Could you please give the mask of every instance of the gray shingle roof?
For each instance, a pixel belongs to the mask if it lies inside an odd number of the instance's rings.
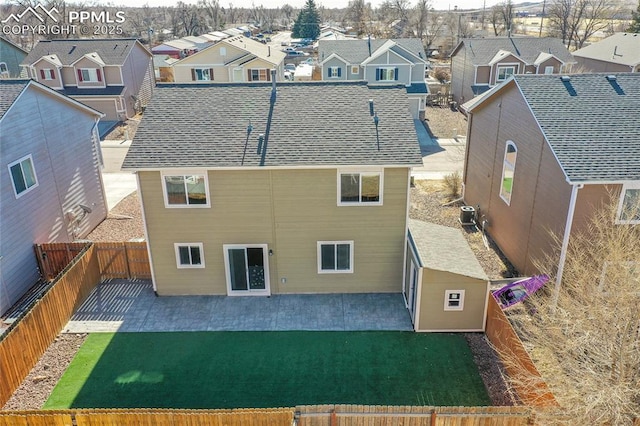
[[[528,64],[533,64],[541,52],[552,54],[565,63],[576,62],[561,40],[553,38],[523,37],[496,37],[494,38],[463,39],[451,55],[454,56],[464,43],[467,54],[467,59],[471,61],[473,65],[487,65],[501,49],[515,54],[522,59]]]
[[[572,75],[569,82],[563,82],[560,76],[530,75],[516,75],[515,80],[534,114],[567,177],[573,182],[590,181],[613,181],[640,180],[640,73],[620,73],[615,75],[616,81],[610,81],[606,78],[608,74],[594,74]]]
[[[122,65],[136,42],[137,39],[59,39],[57,40],[42,40],[37,43],[29,53],[22,63],[22,65],[30,65],[37,61],[42,57],[47,55],[56,54],[62,64],[66,66],[70,65],[85,55],[90,53],[97,52],[106,65]]]
[[[369,48],[367,39],[353,39],[349,40],[320,40],[318,44],[318,60],[321,62],[333,53],[336,54],[351,64],[359,64],[369,57]],[[413,54],[426,60],[426,56],[424,50],[421,40],[416,38],[404,38],[402,39],[393,39],[397,44]],[[373,53],[389,39],[371,39],[371,53]]]
[[[460,230],[458,229],[412,219],[409,219],[409,228],[414,245],[417,249],[420,260],[425,267],[435,270],[454,273],[460,275],[484,280],[488,280],[487,276]]]
[[[336,83],[322,82],[278,83],[277,97],[273,111],[264,166],[400,165],[422,165],[421,156],[404,86],[368,87],[365,82]],[[262,83],[231,84],[187,84],[157,85],[123,165],[123,169],[150,169],[180,167],[201,167],[205,168],[251,166],[260,166],[261,156],[257,154],[258,134],[265,134],[270,107],[271,85]],[[369,99],[373,99],[379,122],[380,151],[377,150],[376,129],[369,111]],[[247,147],[244,163],[242,161],[249,122],[253,127]]]
[[[604,39],[574,52],[574,56],[587,58],[630,66],[634,66],[640,63],[640,34],[632,33],[618,33]]]
[[[22,80],[0,79],[0,119],[1,119],[27,85],[30,80]]]

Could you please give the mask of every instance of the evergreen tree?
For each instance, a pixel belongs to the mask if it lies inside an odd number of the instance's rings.
[[[293,26],[292,33],[292,37],[299,38],[317,39],[320,33],[320,17],[315,4],[314,0],[307,0],[304,8],[300,12]]]
[[[640,0],[638,5],[637,12],[633,12],[633,17],[632,22],[630,26],[627,31],[631,33],[640,33]]]

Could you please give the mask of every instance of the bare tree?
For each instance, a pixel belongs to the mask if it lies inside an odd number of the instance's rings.
[[[494,5],[490,10],[489,20],[492,26],[495,36],[503,35],[506,28],[501,11],[500,5]]]
[[[284,4],[280,9],[281,11],[281,15],[282,15],[284,19],[283,20],[284,25],[289,25],[292,21],[294,14],[295,10],[292,6],[288,4]]]
[[[537,367],[555,395],[560,407],[538,413],[541,424],[600,425],[631,425],[640,414],[640,259],[637,254],[640,243],[640,227],[631,225],[615,225],[618,197],[612,197],[612,202],[597,211],[585,232],[571,236],[560,287],[557,290],[557,303],[554,308],[555,290],[536,293],[525,302],[525,306],[509,312],[509,319],[531,354]],[[525,374],[515,385],[525,388],[535,394],[540,381]],[[553,272],[556,261],[550,258],[538,261],[538,269]],[[634,212],[625,212],[626,217],[640,217],[640,203]],[[506,362],[516,365],[517,359],[503,352]]]
[[[426,37],[428,32],[430,11],[431,7],[431,0],[418,0],[415,6],[411,15],[411,26],[416,37],[424,41]]]
[[[219,0],[198,0],[198,7],[204,11],[205,19],[206,24],[211,30],[216,31],[224,28],[225,24],[223,9],[220,5]]]
[[[344,27],[347,23],[351,23],[358,35],[370,34],[371,30],[370,22],[371,23],[372,12],[370,3],[365,3],[364,0],[351,0],[348,5],[347,12],[344,19]]]
[[[569,49],[572,44],[577,48],[582,47],[587,39],[597,32],[604,29],[608,26],[611,19],[620,11],[620,7],[617,2],[606,0],[553,0],[549,9],[549,23],[551,34],[562,39]]]
[[[423,37],[423,41],[428,50],[430,49],[436,39],[443,36],[444,29],[446,25],[446,21],[441,14],[437,14],[432,12],[428,16],[428,28],[426,32]]]

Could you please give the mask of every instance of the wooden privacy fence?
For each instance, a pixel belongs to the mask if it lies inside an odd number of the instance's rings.
[[[241,409],[219,410],[173,410],[127,409],[73,410],[7,412],[0,412],[0,426],[12,426],[16,425],[27,426],[110,426],[133,425],[139,426],[180,425],[245,426],[289,426],[293,424],[294,412],[293,408],[275,408],[273,409]]]
[[[92,243],[55,243],[39,244],[35,246],[36,253],[43,277],[48,280],[53,279],[86,244],[92,244],[95,248],[95,253],[99,263],[101,279],[150,279],[151,275],[147,247],[145,242],[96,242]]]
[[[94,247],[85,245],[84,249],[80,252],[76,259],[63,269],[47,291],[23,317],[19,319],[0,341],[0,407],[5,404],[70,318],[73,313],[81,304],[100,281],[100,271],[97,258],[94,254]]]
[[[502,360],[513,387],[520,401],[529,406],[536,407],[547,407],[558,406],[558,403],[531,359],[523,344],[495,299],[490,295],[488,304],[486,328],[485,333],[488,339],[495,348]]]

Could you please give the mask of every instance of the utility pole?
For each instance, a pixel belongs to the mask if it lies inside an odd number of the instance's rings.
[[[543,36],[542,35],[543,24],[545,13],[546,0],[543,1],[543,6],[541,16],[540,26],[539,33],[539,37]]]

